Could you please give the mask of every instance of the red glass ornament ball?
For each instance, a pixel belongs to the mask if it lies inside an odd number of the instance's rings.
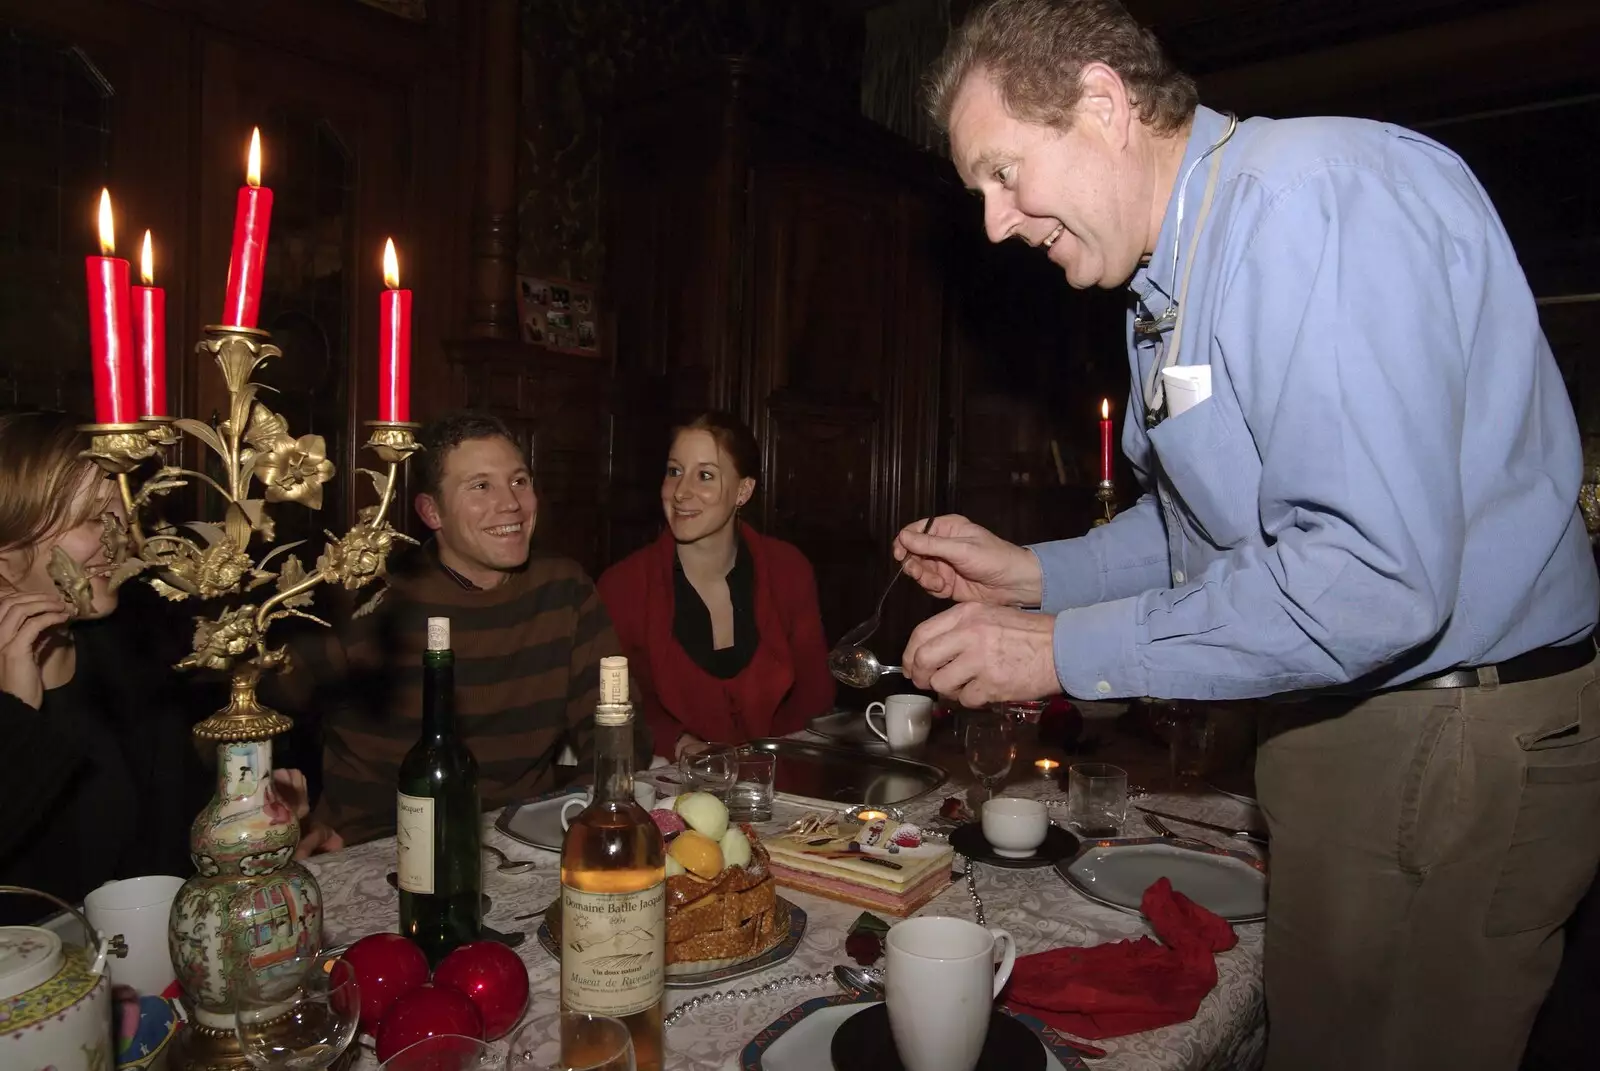
[[[509,1032],[521,1017],[528,1000],[529,978],[526,966],[518,955],[504,944],[489,939],[463,945],[449,953],[435,969],[433,984],[454,989],[470,997],[482,1016],[485,1039],[494,1040]]]
[[[461,1035],[482,1040],[484,1036],[482,1019],[477,1007],[470,998],[454,989],[430,984],[419,987],[396,1000],[380,1024],[376,1036],[376,1054],[380,1064],[417,1042],[439,1035]]]
[[[360,1031],[373,1036],[394,1001],[429,981],[429,969],[426,956],[414,942],[398,934],[385,932],[368,935],[354,943],[341,957],[354,971],[361,1003]]]

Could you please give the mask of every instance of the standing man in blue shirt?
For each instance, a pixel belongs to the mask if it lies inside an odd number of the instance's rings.
[[[1600,697],[1593,639],[1600,587],[1576,504],[1581,462],[1576,421],[1515,253],[1485,193],[1457,155],[1401,127],[1351,119],[1236,120],[1198,105],[1194,86],[1115,0],[997,0],[957,30],[931,78],[931,104],[963,180],[983,197],[988,236],[1035,245],[1077,287],[1132,288],[1131,389],[1123,445],[1147,492],[1137,505],[1085,537],[1020,548],[957,516],[902,531],[896,550],[925,589],[959,603],[918,627],[903,657],[911,679],[970,705],[1066,692],[1079,697],[1262,698],[1256,786],[1274,843],[1265,968],[1271,1071],[1361,1066],[1399,1070],[1514,1068],[1561,954],[1560,926],[1592,879],[1600,852]],[[1165,368],[1208,369],[1210,395],[1179,413],[1167,402]]]

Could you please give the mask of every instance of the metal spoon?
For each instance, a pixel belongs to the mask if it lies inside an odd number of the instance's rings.
[[[828,657],[829,672],[839,681],[853,687],[865,689],[871,687],[881,678],[890,674],[904,674],[901,666],[883,666],[873,653],[858,645],[851,645],[846,647],[836,648]]]
[[[874,634],[881,622],[882,609],[889,593],[905,570],[906,559],[902,559],[899,567],[891,578],[882,593],[873,613],[869,618],[847,632],[834,647],[835,652],[841,652],[859,645]],[[936,515],[930,514],[921,530],[925,535],[931,528]]]
[[[497,871],[506,874],[519,874],[528,872],[536,867],[536,862],[531,860],[512,860],[496,847],[485,842],[482,846],[484,851],[496,857],[500,860],[496,867]]]
[[[836,981],[846,990],[870,996],[882,997],[884,992],[883,973],[880,968],[863,968],[847,964],[838,964],[833,970]]]

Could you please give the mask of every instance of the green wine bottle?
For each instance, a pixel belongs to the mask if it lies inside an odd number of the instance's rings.
[[[454,663],[448,618],[436,617],[427,621],[427,647],[423,657],[423,728],[420,740],[408,753],[400,766],[397,806],[397,884],[399,891],[400,933],[417,942],[433,965],[459,945],[479,939],[481,923],[480,811],[476,760],[456,730],[454,711]]]

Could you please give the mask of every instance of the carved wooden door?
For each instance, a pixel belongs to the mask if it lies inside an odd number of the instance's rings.
[[[809,158],[797,158],[775,144],[752,173],[749,203],[748,366],[745,407],[764,446],[766,483],[759,507],[763,529],[800,546],[816,569],[825,630],[831,639],[869,614],[894,567],[890,546],[896,530],[932,509],[937,463],[936,419],[941,352],[942,290],[935,256],[936,206],[913,186],[813,149]],[[879,642],[895,658],[909,630],[910,604],[902,598],[889,607]]]

